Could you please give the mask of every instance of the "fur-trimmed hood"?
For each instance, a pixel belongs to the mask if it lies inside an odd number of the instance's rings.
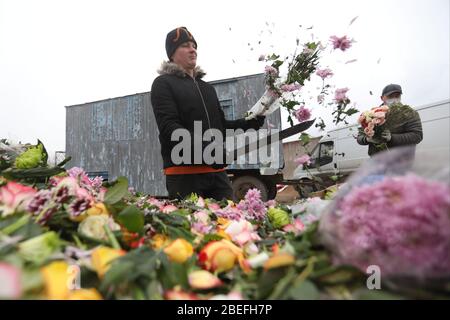
[[[164,61],[161,65],[160,69],[156,72],[161,75],[175,75],[179,77],[186,77],[186,72],[180,66],[175,63],[168,61]],[[194,70],[194,78],[202,78],[207,74],[198,66],[196,66]]]

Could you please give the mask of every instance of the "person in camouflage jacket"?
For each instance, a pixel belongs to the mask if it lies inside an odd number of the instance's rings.
[[[402,91],[401,86],[394,84],[390,84],[384,88],[381,97],[383,104],[389,107],[386,117],[386,121],[381,128],[381,137],[369,137],[365,135],[362,127],[360,127],[357,139],[358,144],[369,146],[368,151],[369,157],[381,151],[388,150],[395,147],[411,145],[414,146],[421,142],[423,138],[423,134],[421,120],[418,112],[408,105],[402,104],[401,99]]]

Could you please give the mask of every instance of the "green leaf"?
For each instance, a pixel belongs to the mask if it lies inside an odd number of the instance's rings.
[[[128,231],[140,233],[142,230],[144,226],[144,215],[142,211],[135,206],[129,206],[119,213],[117,220],[120,224],[124,226]]]
[[[306,133],[302,132],[304,133],[301,133],[299,140],[300,140],[303,146],[305,146],[310,143],[311,139],[310,135]]]
[[[304,281],[300,283],[300,284],[293,287],[289,290],[289,297],[293,299],[300,300],[316,300],[319,298],[320,294],[317,288],[311,281],[307,280]]]
[[[128,194],[128,182],[126,178],[124,177],[119,177],[116,182],[106,193],[104,202],[110,205],[114,204],[118,202],[124,197]]]
[[[43,143],[38,139],[38,143],[37,146],[41,146],[42,150],[43,157],[42,160],[42,165],[45,166],[47,165],[48,159],[48,154],[46,149]]]
[[[257,288],[258,295],[257,299],[263,299],[267,298],[274,289],[277,284],[281,279],[285,277],[287,272],[285,268],[276,268],[263,273],[259,280],[258,285],[258,290]]]

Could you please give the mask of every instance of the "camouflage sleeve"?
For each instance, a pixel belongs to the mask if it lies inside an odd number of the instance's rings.
[[[365,134],[361,126],[360,128],[359,126],[358,130],[357,143],[361,145],[368,145],[367,139]]]
[[[412,118],[404,124],[403,131],[402,133],[392,133],[392,137],[390,143],[391,147],[397,146],[408,145],[412,145],[417,144],[421,142],[423,138],[423,134],[421,120],[419,114],[415,110]]]

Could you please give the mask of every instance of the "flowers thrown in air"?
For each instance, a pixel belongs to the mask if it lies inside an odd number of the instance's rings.
[[[336,103],[340,104],[341,103],[345,103],[350,100],[349,99],[346,94],[351,89],[347,88],[339,88],[341,89],[336,89],[335,94],[335,99],[334,99]]]
[[[299,122],[303,122],[309,120],[311,117],[311,110],[306,108],[305,106],[301,106],[294,114],[296,118]]]
[[[296,91],[301,89],[303,87],[299,84],[294,83],[292,84],[283,84],[280,89],[281,89],[282,92],[291,92]]]
[[[316,75],[323,79],[324,80],[329,77],[332,77],[334,74],[331,69],[327,68],[325,69],[321,69],[317,70]]]
[[[294,162],[298,165],[310,165],[311,163],[311,159],[309,155],[305,154],[295,159]]]
[[[335,36],[331,36],[330,39],[333,46],[333,49],[339,49],[343,51],[345,51],[351,47],[353,40],[352,40],[346,37],[348,36],[339,37]]]
[[[266,66],[265,69],[265,74],[269,76],[276,77],[278,76],[278,70],[275,68],[271,66]]]

